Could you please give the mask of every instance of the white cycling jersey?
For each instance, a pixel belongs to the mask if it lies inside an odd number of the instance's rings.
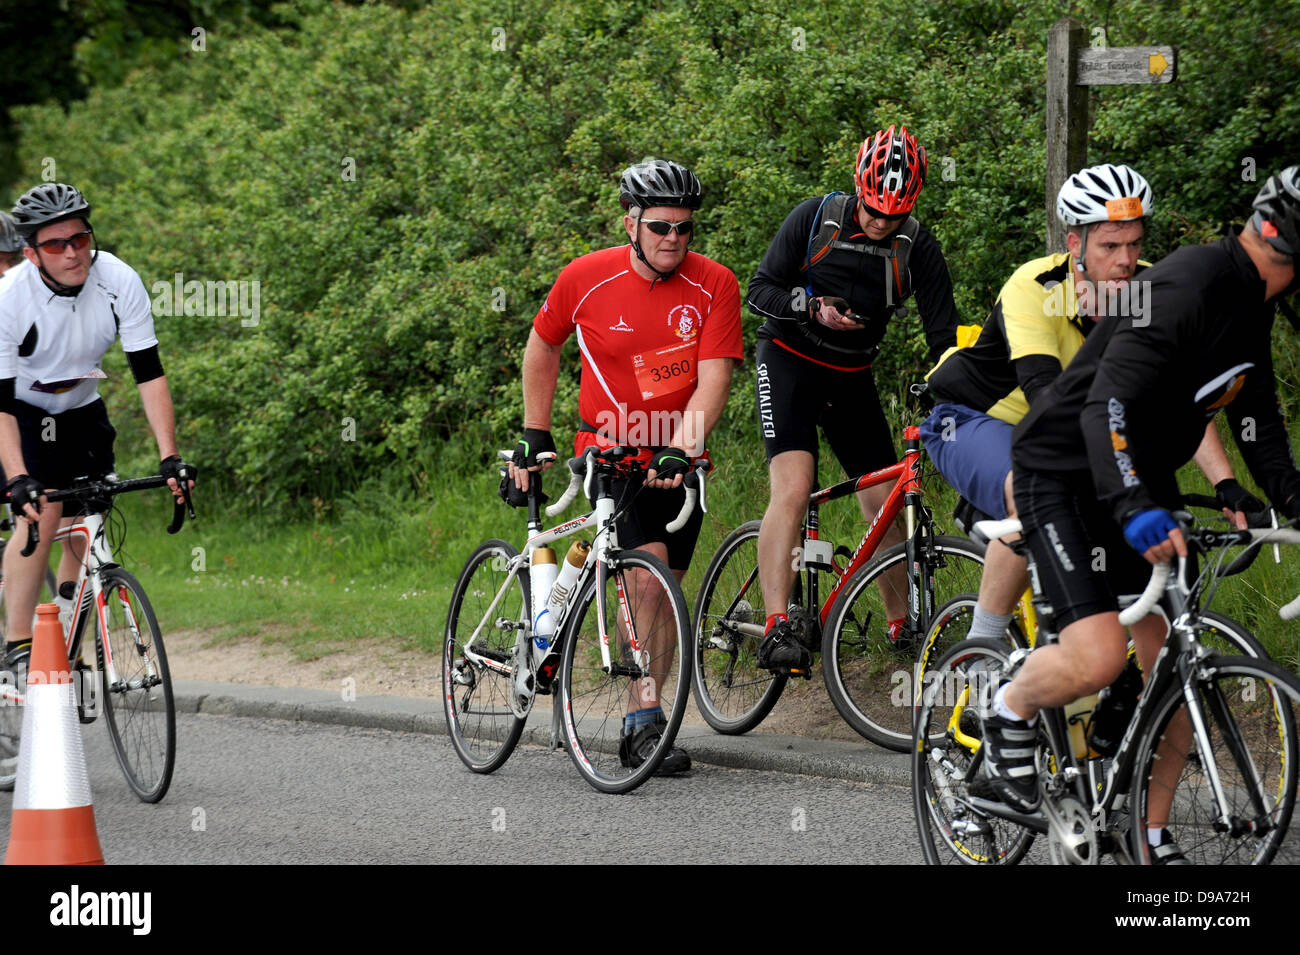
[[[0,379],[15,378],[15,398],[55,414],[87,405],[97,398],[98,380],[105,377],[99,363],[120,334],[126,352],[137,352],[157,345],[149,299],[143,282],[136,271],[110,253],[100,251],[81,290],[75,297],[55,295],[42,279],[37,268],[27,260],[0,277]]]

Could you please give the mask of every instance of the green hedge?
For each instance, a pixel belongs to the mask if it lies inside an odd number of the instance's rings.
[[[537,0],[475,5],[443,1],[412,12],[386,5],[304,7],[295,27],[211,29],[205,52],[188,52],[167,67],[145,67],[74,106],[17,109],[25,189],[53,157],[59,179],[80,185],[95,204],[97,236],[153,283],[184,279],[260,282],[260,321],[247,328],[237,315],[158,318],[186,453],[253,504],[330,501],[377,474],[418,485],[442,442],[457,434],[511,436],[520,420],[519,359],[531,318],[561,266],[575,255],[619,241],[615,181],[622,166],[650,154],[693,164],[708,189],[697,247],[748,280],[782,217],[800,198],[849,185],[850,164],[864,133],[891,122],[905,122],[930,150],[932,174],[917,211],[945,246],[963,316],[980,321],[1012,265],[1042,251],[1044,53],[1046,30],[1063,8],[1046,0],[863,5],[859,0],[796,0],[772,14],[738,2],[584,0],[557,6]],[[1178,82],[1154,88],[1106,88],[1095,92],[1091,160],[1130,161],[1151,179],[1158,195],[1152,257],[1239,219],[1258,185],[1241,177],[1252,161],[1260,176],[1300,157],[1300,20],[1265,7],[1205,1],[1180,3],[1175,18],[1135,0],[1074,4],[1088,31],[1106,27],[1110,45],[1159,42],[1179,47]],[[920,330],[898,325],[879,369],[888,389],[921,372]],[[120,355],[110,363],[107,391],[128,436],[143,423]],[[556,422],[576,413],[576,360],[561,383]],[[745,411],[732,409],[725,425],[748,428]],[[1278,358],[1294,382],[1294,358]],[[127,438],[124,452],[148,447]]]

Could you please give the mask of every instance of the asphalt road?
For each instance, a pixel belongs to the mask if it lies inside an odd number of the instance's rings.
[[[464,769],[445,736],[282,720],[180,713],[177,770],[170,792],[160,805],[141,805],[126,787],[102,724],[86,726],[84,736],[100,841],[108,863],[204,864],[501,863],[919,863],[908,790],[899,786],[696,764],[689,776],[654,780],[627,796],[602,796],[580,778],[566,754],[523,745],[498,773],[480,777]],[[1,794],[0,838],[7,842],[12,794]]]

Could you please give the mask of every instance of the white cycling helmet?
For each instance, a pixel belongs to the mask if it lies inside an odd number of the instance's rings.
[[[1066,179],[1058,194],[1055,213],[1065,226],[1082,226],[1111,221],[1132,221],[1151,215],[1153,207],[1152,189],[1143,177],[1127,165],[1102,164],[1084,169]]]

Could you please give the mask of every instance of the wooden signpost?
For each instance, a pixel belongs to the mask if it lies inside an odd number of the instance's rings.
[[[1176,54],[1171,46],[1153,46],[1108,48],[1087,46],[1083,26],[1073,18],[1065,17],[1057,21],[1049,30],[1047,51],[1046,168],[1047,252],[1065,251],[1065,228],[1055,216],[1056,195],[1068,176],[1087,165],[1088,86],[1171,83],[1176,74]]]

